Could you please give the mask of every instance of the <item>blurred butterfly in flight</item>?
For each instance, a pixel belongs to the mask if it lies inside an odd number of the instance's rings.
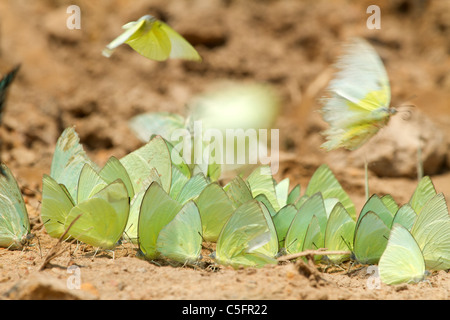
[[[397,110],[389,106],[391,95],[389,81],[386,71],[380,58],[373,47],[363,39],[355,39],[348,44],[345,54],[341,56],[336,65],[338,70],[336,76],[330,83],[328,89],[331,96],[325,99],[325,104],[322,109],[323,118],[331,127],[324,132],[327,140],[321,147],[328,151],[342,147],[351,150],[355,150],[361,146],[377,133],[379,129],[387,125],[391,115],[395,114]]]

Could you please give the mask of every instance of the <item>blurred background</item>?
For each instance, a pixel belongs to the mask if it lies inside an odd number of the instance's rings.
[[[426,174],[431,174],[438,190],[450,195],[450,0],[335,1],[263,0],[98,0],[94,1],[80,0],[1,0],[0,5],[0,75],[4,74],[20,63],[22,67],[10,90],[0,134],[3,141],[2,161],[9,166],[30,199],[40,199],[42,173],[48,173],[56,141],[65,127],[74,125],[87,152],[101,165],[112,155],[121,157],[143,144],[128,127],[128,119],[145,112],[162,111],[186,115],[186,103],[218,81],[259,82],[271,85],[281,96],[281,108],[275,127],[280,129],[280,168],[276,179],[287,177],[304,187],[315,169],[323,163],[328,163],[357,205],[362,203],[364,194],[363,162],[364,156],[369,160],[371,193],[392,194],[397,201],[406,202],[416,186],[417,156],[419,149]],[[355,152],[339,150],[327,153],[319,148],[325,140],[320,133],[328,126],[321,120],[319,100],[333,74],[332,66],[342,49],[342,43],[355,36],[363,37],[373,44],[383,60],[390,79],[392,94],[392,106],[408,105],[380,132],[367,146]],[[166,22],[193,44],[203,58],[202,63],[171,60],[164,62],[151,61],[139,55],[126,45],[119,47],[109,60],[101,55],[102,48],[122,32],[121,25],[138,19],[145,14],[150,14]],[[78,5],[81,10],[81,29],[69,30],[66,25],[69,5]],[[371,14],[366,13],[367,6],[377,4],[381,10],[381,29],[368,29],[366,23]]]

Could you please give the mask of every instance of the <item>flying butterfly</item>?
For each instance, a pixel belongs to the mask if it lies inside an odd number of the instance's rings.
[[[169,59],[181,59],[197,61],[202,61],[200,56],[190,43],[168,25],[161,21],[150,15],[145,15],[138,20],[127,23],[122,27],[125,31],[119,36],[106,46],[102,53],[106,57],[110,57],[115,49],[119,46],[125,43],[132,47],[136,51],[140,54],[150,59],[158,61],[163,61]]]
[[[357,38],[350,42],[345,53],[341,56],[336,65],[338,70],[335,77],[328,86],[329,98],[324,99],[325,104],[322,109],[323,118],[331,127],[323,133],[327,140],[321,147],[328,151],[343,147],[350,150],[354,150],[360,147],[378,132],[380,128],[386,126],[391,116],[397,112],[395,108],[389,107],[391,95],[389,80],[381,59],[371,45],[364,40]]]

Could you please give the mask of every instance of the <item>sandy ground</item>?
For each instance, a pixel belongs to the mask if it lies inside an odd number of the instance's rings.
[[[0,71],[3,75],[19,62],[23,65],[10,93],[0,132],[3,142],[2,159],[13,171],[23,191],[36,240],[23,251],[0,250],[0,299],[52,298],[117,299],[449,299],[450,275],[443,271],[432,275],[427,282],[411,285],[388,286],[377,282],[377,278],[365,268],[346,265],[321,272],[324,266],[309,268],[291,263],[259,269],[193,268],[151,264],[135,257],[136,248],[128,244],[118,247],[114,254],[100,251],[94,259],[92,247],[70,245],[42,271],[38,271],[46,255],[57,242],[46,234],[39,218],[42,174],[48,173],[56,140],[65,127],[75,125],[84,146],[94,160],[102,164],[112,155],[120,157],[140,146],[140,142],[127,127],[127,120],[139,113],[149,111],[168,111],[183,114],[186,101],[219,80],[268,82],[280,92],[283,107],[277,123],[282,151],[277,179],[287,177],[304,188],[315,169],[322,163],[328,163],[359,209],[365,203],[361,154],[342,151],[326,153],[318,148],[324,139],[319,133],[326,127],[316,112],[320,107],[317,101],[330,76],[330,67],[340,50],[340,43],[353,36],[362,36],[371,41],[383,59],[391,81],[392,105],[413,104],[412,118],[429,119],[426,126],[402,119],[393,122],[363,151],[371,160],[370,193],[391,194],[400,205],[408,201],[417,183],[414,174],[416,145],[400,138],[398,126],[406,122],[427,139],[424,147],[425,173],[430,174],[438,191],[450,196],[450,157],[449,148],[450,108],[450,1],[357,1],[236,0],[148,1],[102,0],[94,1],[0,1]],[[195,46],[204,59],[203,63],[172,61],[160,63],[147,60],[124,46],[109,60],[100,55],[103,47],[121,32],[120,25],[149,13],[169,23]],[[381,7],[381,30],[368,30],[366,8],[375,2]],[[82,13],[80,30],[67,30],[67,6],[78,4]],[[400,146],[386,152],[384,139],[397,138]]]

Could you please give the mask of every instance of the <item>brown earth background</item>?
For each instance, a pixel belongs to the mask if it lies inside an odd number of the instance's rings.
[[[43,271],[37,271],[45,256],[57,241],[46,234],[39,217],[42,175],[49,172],[56,141],[64,128],[74,125],[87,152],[97,163],[102,164],[112,155],[121,157],[142,145],[127,126],[127,120],[144,111],[167,111],[185,114],[185,103],[220,80],[267,82],[277,89],[282,99],[282,108],[276,127],[280,129],[280,169],[276,176],[277,181],[289,176],[292,185],[300,183],[303,190],[317,166],[327,162],[359,210],[364,203],[364,172],[362,167],[364,155],[370,162],[370,191],[379,195],[391,194],[400,205],[407,202],[416,186],[417,146],[421,142],[425,174],[430,174],[438,192],[444,192],[448,201],[450,193],[450,0],[335,1],[259,0],[160,0],[138,1],[116,0],[77,1],[49,0],[1,0],[0,5],[0,73],[4,74],[20,62],[22,67],[10,91],[0,131],[3,142],[2,159],[14,173],[25,197],[34,233],[40,241],[22,251],[0,250],[0,299],[52,298],[121,299],[449,299],[450,275],[443,271],[433,274],[428,281],[414,285],[382,286],[371,290],[366,268],[347,274],[348,265],[319,274],[307,272],[293,263],[256,269],[235,270],[227,268],[196,269],[166,265],[158,266],[135,257],[136,248],[128,244],[116,248],[114,260],[111,253],[103,252],[92,258],[94,250],[87,246],[73,254],[76,245],[70,246]],[[331,76],[331,65],[341,51],[341,43],[355,36],[364,37],[372,43],[384,61],[391,83],[393,106],[414,104],[397,115],[368,145],[353,153],[339,150],[327,153],[318,148],[324,140],[320,133],[326,126],[316,111],[321,108],[317,101]],[[196,47],[203,58],[203,63],[177,61],[153,62],[122,45],[109,60],[100,54],[104,46],[121,33],[121,25],[149,13],[168,23]],[[375,3],[381,7],[381,30],[371,30],[366,27],[367,7]],[[67,7],[73,3],[81,8],[81,30],[70,30],[66,27]],[[73,265],[79,267],[82,289],[68,289],[66,284],[72,275],[66,268]]]

